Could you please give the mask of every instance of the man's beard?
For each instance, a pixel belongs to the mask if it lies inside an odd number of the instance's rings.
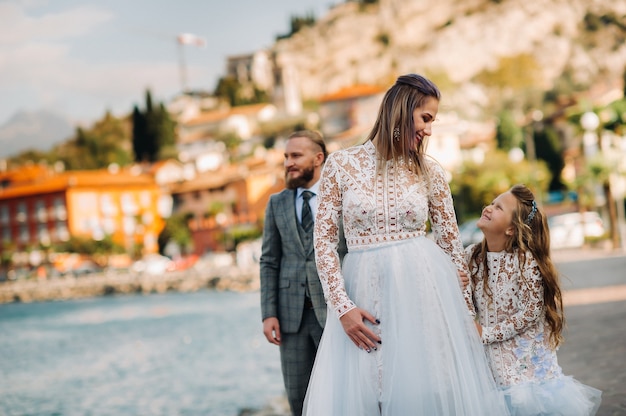
[[[302,169],[300,176],[293,178],[289,178],[289,172],[285,172],[285,181],[287,189],[296,189],[299,187],[303,187],[313,179],[314,175],[314,167],[309,167],[311,168],[306,168]]]

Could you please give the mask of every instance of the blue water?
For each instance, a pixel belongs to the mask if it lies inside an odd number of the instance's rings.
[[[262,333],[258,293],[221,293],[205,291],[194,293],[177,293],[108,297],[60,302],[0,305],[0,415],[201,415],[234,416],[243,408],[259,408],[283,395],[278,348],[267,343]]]

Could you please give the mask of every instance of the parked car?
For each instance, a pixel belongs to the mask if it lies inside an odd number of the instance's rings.
[[[481,230],[477,227],[477,223],[479,218],[475,218],[464,222],[459,226],[460,237],[464,247],[466,247],[472,244],[481,242],[483,238],[483,234]]]
[[[606,232],[603,221],[598,213],[593,211],[588,211],[583,214],[578,212],[556,215],[548,218],[548,224],[550,231],[551,249],[571,248],[580,247],[584,245],[586,238],[600,238],[605,236]]]

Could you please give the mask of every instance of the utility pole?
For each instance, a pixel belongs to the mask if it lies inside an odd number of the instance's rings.
[[[187,68],[184,49],[185,45],[194,45],[200,47],[206,47],[206,40],[203,38],[193,34],[187,33],[183,33],[176,36],[179,59],[179,66],[181,86],[182,93],[188,92],[188,85]]]

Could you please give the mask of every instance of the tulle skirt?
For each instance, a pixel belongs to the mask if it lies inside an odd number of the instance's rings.
[[[503,388],[511,416],[588,416],[595,415],[600,405],[601,399],[601,391],[581,383],[569,376],[562,376],[558,378],[540,382],[526,383]]]
[[[413,239],[362,250],[351,250],[344,259],[343,270],[347,293],[357,306],[372,313],[381,323],[371,327],[382,338],[382,345],[370,353],[360,350],[350,341],[334,311],[330,309],[306,396],[304,414],[308,416],[375,416],[445,415],[500,416],[508,414],[503,394],[496,386],[488,367],[484,350],[462,295],[456,268],[446,254],[432,241],[423,236]]]

